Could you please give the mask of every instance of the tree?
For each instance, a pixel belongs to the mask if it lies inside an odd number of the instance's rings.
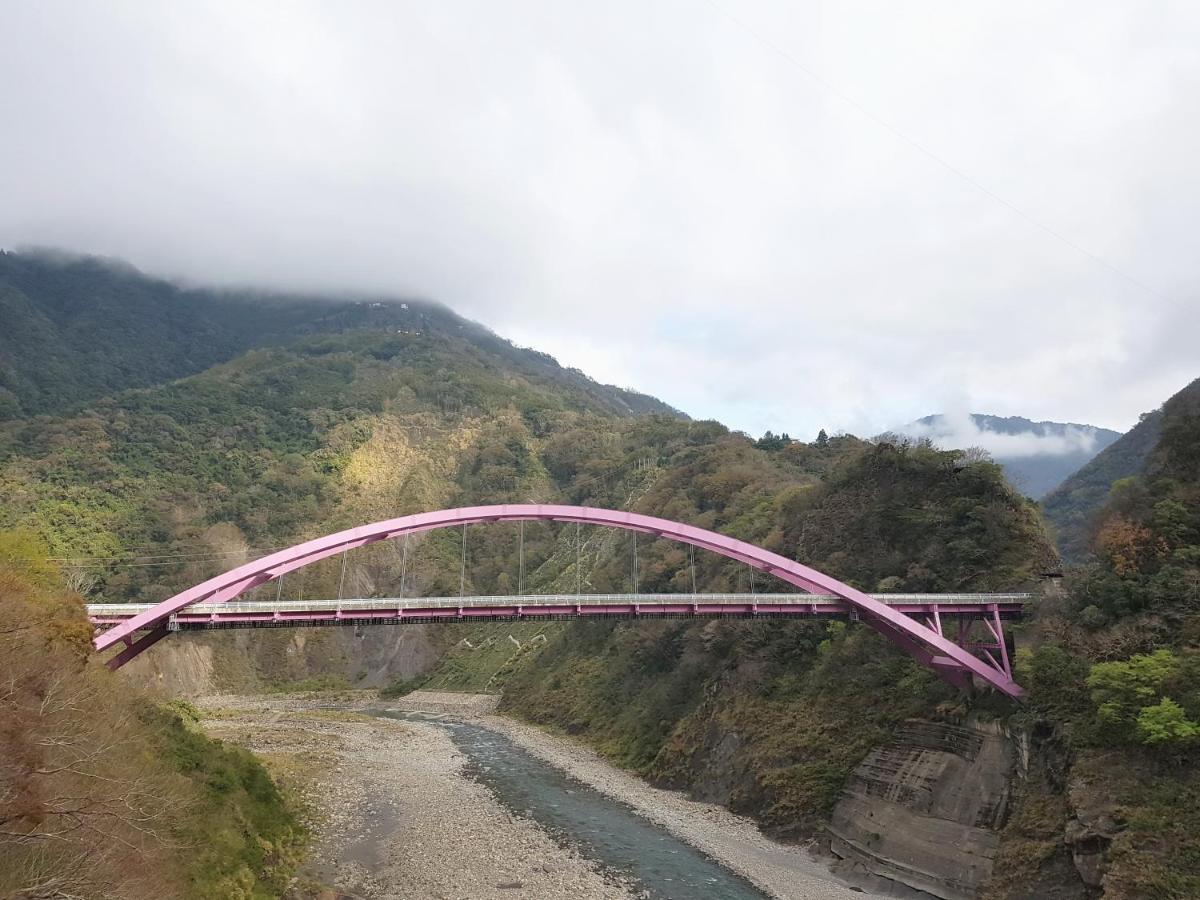
[[[816,441],[816,446],[823,448],[828,446],[829,440],[826,431],[822,428],[819,432]]]
[[[1093,666],[1086,682],[1097,709],[1098,717],[1103,724],[1125,730],[1137,720],[1142,710],[1152,704],[1161,696],[1164,685],[1178,670],[1178,660],[1171,650],[1161,649],[1152,654],[1132,656],[1129,660],[1100,663]]]
[[[1145,568],[1150,560],[1165,554],[1166,547],[1160,538],[1156,541],[1152,532],[1145,526],[1121,516],[1113,516],[1103,523],[1096,537],[1096,549],[1107,559],[1113,571],[1119,576],[1131,575]]]
[[[1188,719],[1181,706],[1165,696],[1157,704],[1143,708],[1137,717],[1136,732],[1140,741],[1145,744],[1158,747],[1176,747],[1190,744],[1200,737],[1200,725]]]
[[[764,433],[764,436],[754,443],[759,448],[768,451],[777,451],[782,449],[791,444],[791,437],[785,432],[777,436],[769,430]]]

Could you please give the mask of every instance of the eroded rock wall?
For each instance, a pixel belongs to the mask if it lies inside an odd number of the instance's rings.
[[[875,749],[859,764],[831,818],[831,850],[845,861],[840,868],[862,874],[864,884],[882,888],[890,882],[950,900],[971,900],[991,873],[1008,804],[1016,753],[998,726],[978,724],[965,726],[928,722],[911,722],[901,729],[892,743]]]

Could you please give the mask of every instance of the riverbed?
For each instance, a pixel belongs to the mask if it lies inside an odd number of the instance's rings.
[[[570,741],[501,718],[472,711],[454,715],[407,712],[362,698],[333,702],[327,697],[255,697],[207,697],[205,727],[214,735],[237,741],[265,757],[276,772],[307,804],[316,838],[311,858],[295,888],[295,897],[429,898],[649,898],[671,900],[694,898],[840,900],[865,896],[833,881],[820,860],[803,850],[769,841],[750,823],[719,807],[693,802],[676,793],[657,790]]]

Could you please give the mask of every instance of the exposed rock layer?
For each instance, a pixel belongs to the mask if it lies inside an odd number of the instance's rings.
[[[885,879],[950,900],[970,900],[991,873],[1009,797],[1009,782],[1014,767],[1015,751],[997,726],[975,725],[967,727],[915,721],[902,729],[893,743],[872,751],[856,770],[834,812],[829,830],[833,852],[845,860],[845,869],[865,872],[869,883]]]

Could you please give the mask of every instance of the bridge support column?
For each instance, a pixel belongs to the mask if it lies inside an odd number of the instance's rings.
[[[930,615],[927,620],[928,626],[939,635],[944,636],[938,605],[934,604]]]
[[[1003,624],[997,604],[990,604],[985,608],[981,608],[982,615],[963,614],[958,616],[957,644],[975,655],[1008,679],[1012,679],[1011,660],[1008,651],[1003,628]],[[971,640],[972,629],[976,622],[981,622],[987,631],[987,636],[982,640]]]
[[[992,620],[984,619],[985,624],[995,639],[1000,656],[999,665],[1004,673],[1011,679],[1012,673],[1010,659],[1008,652],[998,605],[992,603],[989,608]]]

